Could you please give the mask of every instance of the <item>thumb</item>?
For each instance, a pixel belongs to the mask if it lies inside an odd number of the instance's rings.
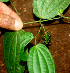
[[[17,19],[11,17],[11,16],[1,13],[0,14],[0,27],[3,28],[11,30],[15,30],[16,31],[22,29],[23,25],[20,19],[19,18]]]
[[[2,28],[6,28],[6,29],[18,31],[18,30],[22,29],[23,25],[23,24],[19,16],[7,6],[3,3],[1,1],[0,3],[0,27]]]

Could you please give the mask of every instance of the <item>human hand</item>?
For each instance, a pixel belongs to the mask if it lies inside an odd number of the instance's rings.
[[[23,24],[19,16],[6,5],[4,3],[0,2],[0,27],[3,28],[11,30],[17,31],[21,29],[22,29],[23,25]]]

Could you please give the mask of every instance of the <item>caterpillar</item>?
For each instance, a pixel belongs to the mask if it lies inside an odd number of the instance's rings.
[[[23,23],[19,16],[6,5],[4,3],[0,2],[0,27],[3,28],[11,30],[17,31],[21,29],[22,29],[23,25]]]

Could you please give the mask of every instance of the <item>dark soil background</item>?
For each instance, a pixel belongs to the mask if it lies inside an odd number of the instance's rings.
[[[70,20],[68,19],[59,19],[61,20],[57,20],[46,22],[43,24],[47,32],[48,31],[49,31],[51,35],[51,42],[49,46],[48,46],[51,53],[54,59],[56,71],[56,73],[70,73]],[[12,1],[17,9],[18,12],[21,19],[22,19],[23,23],[34,21],[39,19],[35,17],[32,10],[33,10],[32,7],[32,1],[34,0],[12,0]],[[3,45],[3,40],[4,32],[7,30],[0,28],[0,73],[8,73],[6,68],[4,60]],[[35,24],[30,24],[24,25],[23,30],[25,30],[25,32],[30,32],[34,34],[34,36],[36,35],[39,30],[40,24],[38,23],[33,23]],[[70,17],[70,6],[65,10],[64,15],[65,16]],[[37,44],[40,43],[42,43],[42,33],[40,33],[37,37]],[[15,11],[15,10],[11,3],[8,2],[7,4],[11,9]],[[34,44],[34,38],[31,42],[31,44],[35,45]]]

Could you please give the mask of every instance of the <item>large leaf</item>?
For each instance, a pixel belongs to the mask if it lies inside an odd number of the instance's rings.
[[[59,14],[59,12],[64,11],[68,6],[70,2],[70,0],[33,0],[33,13],[38,17],[44,19],[49,19],[53,18]]]
[[[0,0],[2,2],[8,2],[10,0]]]
[[[4,55],[5,62],[9,73],[24,73],[25,66],[25,62],[23,60],[22,62],[21,55],[22,57],[26,57],[25,56],[24,48],[33,38],[33,34],[29,32],[26,33],[22,30],[18,31],[12,32],[6,32],[3,39],[3,43]],[[22,54],[23,52],[24,54],[24,55]],[[21,53],[21,51],[22,51],[22,52]],[[22,55],[23,55],[24,56],[22,56]]]
[[[37,45],[31,48],[29,52],[28,61],[28,67],[29,73],[55,73],[55,70],[54,61],[51,54],[46,46],[42,44],[37,44]]]

